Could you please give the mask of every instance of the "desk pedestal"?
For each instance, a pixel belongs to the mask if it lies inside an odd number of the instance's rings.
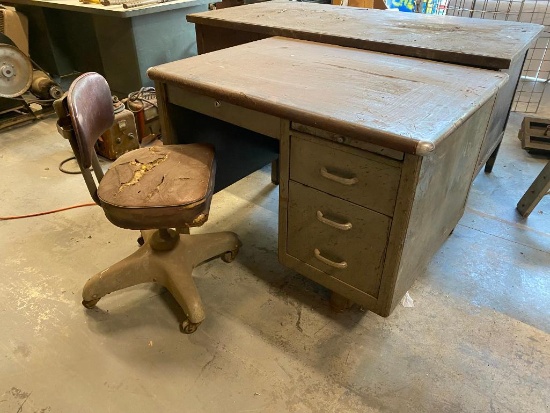
[[[451,233],[463,214],[482,142],[494,103],[494,97],[480,109],[429,155],[422,156],[392,152],[388,154],[383,147],[367,147],[363,150],[351,146],[355,142],[345,137],[291,123],[289,132],[281,137],[280,169],[279,260],[285,265],[347,298],[382,316],[388,316],[411,286],[416,278],[421,277],[432,257]]]

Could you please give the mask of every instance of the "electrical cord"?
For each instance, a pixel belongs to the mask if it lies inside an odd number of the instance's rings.
[[[13,220],[40,216],[77,208],[98,205],[95,203],[82,203],[84,204],[79,204],[67,207],[36,213],[17,216],[8,216],[0,217],[0,221]],[[59,166],[59,170],[64,173],[71,174],[81,174],[81,171],[69,171],[63,168],[64,164],[72,160],[77,160],[74,156],[66,159],[60,162]]]
[[[64,164],[72,160],[76,161],[76,157],[72,156],[60,162],[59,166],[58,164],[58,169],[62,172],[68,174],[79,174],[83,173],[79,170],[75,171],[70,171],[63,168]],[[111,162],[111,160],[102,156],[98,154],[98,157],[100,164],[106,162],[104,161]]]
[[[34,217],[50,214],[68,210],[82,207],[93,206],[98,205],[95,203],[82,203],[84,204],[79,204],[67,207],[37,213],[15,216],[3,216],[5,217],[0,216],[0,221],[14,220],[19,219]]]
[[[62,172],[68,174],[80,174],[82,173],[80,170],[76,171],[70,171],[63,168],[64,164],[72,160],[76,160],[76,156],[72,156],[60,162],[58,169]]]
[[[138,100],[144,102],[148,103],[154,107],[158,108],[157,104],[150,100],[152,97],[156,96],[156,91],[154,87],[142,87],[139,91],[131,92],[128,96],[128,100],[133,102]],[[136,113],[141,110],[136,111],[129,108],[132,112]]]

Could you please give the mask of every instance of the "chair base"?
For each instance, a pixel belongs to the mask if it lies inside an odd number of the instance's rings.
[[[83,305],[87,308],[93,308],[101,298],[110,293],[135,285],[148,282],[156,282],[167,288],[186,314],[187,318],[182,324],[182,331],[187,334],[194,332],[205,316],[199,293],[192,277],[192,272],[195,267],[206,260],[219,256],[226,262],[231,262],[237,254],[241,245],[237,235],[231,232],[224,232],[194,235],[171,232],[175,239],[171,249],[164,251],[165,245],[158,245],[159,239],[159,232],[164,230],[148,230],[141,231],[144,244],[135,252],[123,260],[98,273],[88,280],[83,289]]]

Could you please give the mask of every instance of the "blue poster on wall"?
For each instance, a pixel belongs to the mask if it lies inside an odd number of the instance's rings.
[[[416,8],[416,5],[415,0],[387,0],[386,2],[388,7],[391,8],[398,9],[399,11],[408,12],[415,12]]]
[[[445,14],[448,0],[418,0],[418,12],[426,14]],[[403,12],[417,12],[417,0],[386,0],[388,8],[396,9]]]

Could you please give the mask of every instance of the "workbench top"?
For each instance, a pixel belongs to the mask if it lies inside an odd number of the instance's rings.
[[[509,69],[515,59],[520,58],[545,27],[541,25],[505,21],[412,13],[296,2],[264,2],[254,4],[187,15],[187,20],[196,24],[215,26],[259,33],[270,36],[283,36],[369,50],[492,69]]]
[[[122,18],[129,18],[147,14],[155,13],[190,7],[204,4],[208,4],[211,0],[171,0],[166,2],[153,5],[144,6],[128,9],[124,9],[122,5],[117,5],[105,6],[101,4],[93,3],[83,3],[77,0],[5,0],[3,4],[16,6],[18,5],[31,6],[63,10]]]
[[[159,81],[237,105],[400,151],[421,155],[428,154],[496,93],[509,77],[503,73],[436,62],[286,38],[274,37],[150,68],[147,75],[153,80]]]

